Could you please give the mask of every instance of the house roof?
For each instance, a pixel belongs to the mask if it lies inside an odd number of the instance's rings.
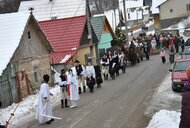
[[[51,64],[52,64],[67,63],[72,57],[72,56],[76,54],[76,52],[74,49],[73,51],[69,51],[59,52],[54,52],[49,55]]]
[[[1,27],[0,36],[0,61],[1,59],[0,66],[0,75],[6,67],[13,55],[19,44],[27,23],[29,18],[30,18],[30,14],[28,13],[9,13],[5,14],[0,14],[0,29]]]
[[[130,0],[125,0],[126,8],[129,8],[127,9],[132,8],[142,7],[143,5],[143,0],[138,0],[134,1]],[[119,0],[119,4],[120,10],[122,8],[123,10],[123,0]]]
[[[152,14],[158,14],[159,13],[159,9],[158,6],[159,6],[168,0],[152,0],[152,7],[151,8]]]
[[[86,4],[85,0],[51,0],[53,1],[47,0],[35,0],[31,1],[23,1],[20,3],[19,12],[28,12],[30,7],[34,8],[33,13],[33,14],[38,21],[50,20],[53,17],[57,17],[57,19],[62,18],[72,17],[77,16],[85,15],[86,13]]]
[[[100,40],[104,27],[105,18],[107,17],[104,16],[94,16],[96,17],[91,17],[91,24],[94,30],[96,35],[97,35],[98,40]]]
[[[65,18],[53,20],[43,21],[39,22],[39,24],[43,32],[44,32],[52,47],[54,52],[57,52],[55,56],[53,55],[49,56],[54,58],[53,59],[59,60],[61,60],[67,55],[73,54],[75,52],[72,52],[78,50],[82,36],[83,32],[86,22],[86,16],[76,16],[78,17]],[[60,55],[62,51],[62,53],[66,54],[64,56]],[[58,57],[59,57],[59,59],[55,59]],[[64,53],[69,53],[67,54]],[[57,56],[58,54],[59,56]],[[55,61],[57,62],[59,61]],[[60,63],[61,61],[59,62]]]

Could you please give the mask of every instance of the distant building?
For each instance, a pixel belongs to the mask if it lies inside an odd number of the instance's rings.
[[[90,47],[87,26],[87,20],[86,16],[78,16],[74,17],[66,18],[52,20],[42,21],[38,23],[45,34],[53,48],[53,52],[50,54],[50,61],[52,65],[66,64],[70,64],[72,65],[75,60],[78,59],[81,63],[82,64],[86,64],[89,56],[90,56]],[[92,37],[93,41],[93,54],[95,58],[96,56],[96,49],[95,44],[96,46],[97,41],[96,37]]]
[[[160,5],[166,1],[167,0],[152,0],[151,13],[152,17],[153,15],[154,22],[154,26],[156,30],[159,30],[160,28],[160,16],[159,5]]]
[[[149,7],[147,6],[143,6],[143,0],[128,0],[130,1],[125,1],[126,5],[126,18],[127,16],[128,26],[130,27],[134,27],[132,26],[136,25],[141,22],[145,22],[148,21],[149,17]],[[107,11],[104,13],[106,16],[114,32],[115,30],[115,29],[121,21],[120,22],[119,15],[119,10],[122,15],[120,18],[123,17],[124,19],[124,11],[123,4],[123,0],[119,0],[119,8],[115,10],[111,10]]]
[[[105,15],[96,15],[93,17],[91,17],[91,23],[97,37],[99,41],[97,45],[98,45],[98,57],[102,57],[106,52],[107,54],[107,49],[111,47],[111,42],[113,39],[114,35],[110,25]]]
[[[159,4],[160,16],[160,22],[161,28],[165,28],[170,26],[170,25],[178,23],[179,21],[190,16],[190,1],[188,0],[167,0],[164,2],[160,5]]]

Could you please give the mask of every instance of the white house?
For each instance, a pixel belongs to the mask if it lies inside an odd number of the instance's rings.
[[[146,6],[143,6],[143,0],[135,0],[137,1],[131,0],[129,1],[125,0],[126,8],[126,15],[128,23],[128,26],[131,27],[138,22],[143,20],[144,22],[145,22],[150,18],[149,17],[149,12],[148,8],[150,7]],[[120,13],[121,11],[124,18],[124,13],[123,0],[119,0],[119,8],[115,10],[111,10],[107,11],[104,13],[106,16],[113,30],[118,26],[120,20],[119,19],[119,11],[120,9]],[[144,20],[144,18],[145,19],[147,20],[145,21]]]

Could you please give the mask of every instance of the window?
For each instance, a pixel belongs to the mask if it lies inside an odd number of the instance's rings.
[[[34,69],[34,78],[35,82],[38,82],[39,80],[39,70],[38,66],[34,66],[33,71]]]
[[[171,14],[173,11],[173,9],[170,9]]]
[[[190,11],[190,4],[187,4],[186,6],[186,10],[189,11]]]
[[[31,34],[29,30],[28,33],[28,39],[31,39]]]
[[[103,48],[101,49],[99,49],[99,57],[103,57],[103,56],[105,53],[105,49]]]

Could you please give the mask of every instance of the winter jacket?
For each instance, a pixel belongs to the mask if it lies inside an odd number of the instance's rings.
[[[190,90],[188,90],[184,92],[182,96],[182,100],[181,105],[182,103],[181,114],[181,119],[180,123],[179,128],[190,128]],[[190,81],[187,81],[187,84],[190,84]]]

